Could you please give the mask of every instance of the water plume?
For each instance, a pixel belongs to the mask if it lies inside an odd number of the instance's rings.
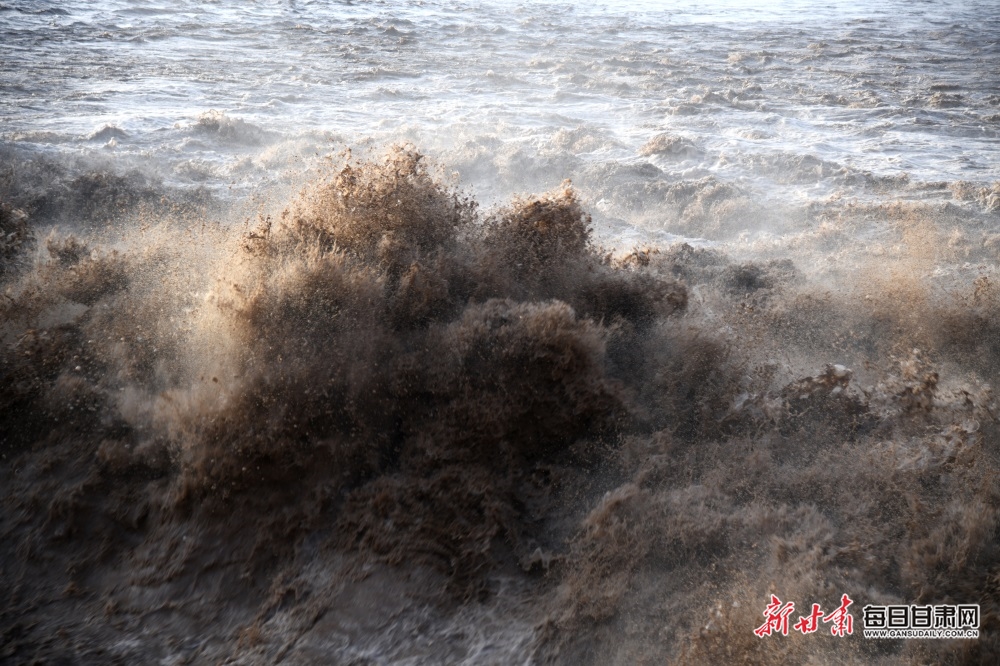
[[[0,365],[0,450],[3,456],[2,577],[11,593],[0,614],[7,658],[183,657],[254,662],[305,657],[306,648],[351,659],[362,642],[376,655],[412,656],[416,643],[398,633],[418,617],[437,617],[422,631],[443,639],[426,653],[444,659],[481,648],[442,637],[456,625],[478,637],[491,613],[510,618],[506,658],[563,663],[628,663],[644,660],[778,662],[839,658],[974,661],[997,647],[997,593],[996,401],[986,380],[997,359],[989,340],[997,291],[989,277],[943,290],[927,287],[920,271],[936,227],[914,209],[897,226],[912,249],[897,262],[868,272],[895,285],[878,297],[853,284],[827,291],[787,257],[744,260],[692,245],[608,249],[595,243],[590,218],[570,184],[483,211],[411,146],[396,146],[380,159],[344,157],[296,196],[246,227],[221,227],[177,214],[158,217],[140,206],[118,228],[96,231],[43,228],[7,206],[0,210],[5,235]],[[861,602],[980,603],[983,635],[975,645],[896,643],[803,636],[767,641],[752,636],[768,593],[829,604],[845,592]],[[398,615],[383,637],[355,636],[351,647],[325,645],[322,632],[366,620],[365,594],[381,594]],[[156,640],[140,648],[108,648],[135,633],[149,614],[157,614]],[[81,647],[57,647],[43,639],[61,626]],[[200,627],[212,636],[195,649],[182,643]]]

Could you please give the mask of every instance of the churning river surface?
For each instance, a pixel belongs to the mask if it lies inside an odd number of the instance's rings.
[[[462,664],[807,663],[997,663],[1000,652],[1000,336],[1000,8],[995,0],[889,0],[486,2],[179,0],[173,2],[0,0],[0,663]],[[884,640],[861,636],[863,606],[979,604],[978,639]],[[754,636],[773,594],[803,614],[814,603],[831,612],[850,596],[855,632]]]
[[[0,5],[0,118],[3,141],[21,148],[58,154],[86,154],[155,171],[170,183],[215,185],[268,176],[288,159],[348,144],[409,140],[458,171],[469,187],[541,191],[572,177],[597,195],[614,173],[626,168],[634,185],[712,176],[765,196],[802,199],[863,190],[874,178],[906,179],[901,196],[926,196],[929,184],[960,181],[991,183],[1000,179],[1000,13],[990,1],[888,2],[465,3],[407,2],[5,2]],[[608,214],[628,221],[629,212],[606,202]]]

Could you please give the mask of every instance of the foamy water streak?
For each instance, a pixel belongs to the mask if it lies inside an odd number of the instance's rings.
[[[171,182],[211,185],[267,175],[333,143],[409,139],[458,169],[469,186],[483,185],[489,195],[554,187],[564,176],[583,181],[595,200],[610,201],[600,171],[649,162],[657,168],[634,174],[640,182],[711,175],[758,189],[762,194],[814,198],[867,186],[866,174],[907,180],[905,184],[963,180],[986,184],[1000,179],[1000,79],[1000,16],[991,2],[968,0],[945,4],[918,3],[787,2],[763,10],[742,2],[671,4],[628,2],[578,6],[554,3],[173,3],[111,2],[72,7],[46,2],[5,2],[0,9],[5,54],[0,75],[0,117],[5,141],[36,150],[98,153],[161,172]],[[684,140],[684,150],[640,148],[663,132]],[[608,215],[629,220],[628,207],[607,204]]]

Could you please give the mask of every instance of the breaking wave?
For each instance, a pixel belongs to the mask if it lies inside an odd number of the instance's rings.
[[[412,147],[401,145],[379,159],[344,157],[289,201],[242,227],[209,223],[217,204],[196,194],[166,196],[156,181],[101,172],[47,179],[9,176],[0,215],[0,325],[1,577],[9,594],[0,614],[4,660],[272,661],[637,663],[642,661],[775,663],[833,659],[977,662],[999,649],[998,404],[987,382],[1000,368],[1000,288],[992,274],[934,282],[921,267],[925,251],[996,253],[987,229],[941,240],[940,210],[921,205],[813,210],[821,224],[809,243],[818,248],[856,221],[877,216],[907,243],[871,261],[828,253],[846,266],[834,289],[797,255],[745,261],[708,246],[604,248],[593,238],[589,216],[570,185],[484,211]],[[834,607],[845,592],[858,603],[980,603],[982,635],[978,641],[893,642],[801,635],[766,641],[752,635],[768,594]],[[679,182],[656,194],[678,209],[677,225],[723,229],[759,209],[738,188],[707,179]],[[258,130],[212,116],[199,120],[198,131],[257,141]],[[642,149],[676,160],[698,150],[684,138],[660,135]],[[991,208],[996,192],[957,186],[962,198]],[[66,223],[109,215],[118,225]]]

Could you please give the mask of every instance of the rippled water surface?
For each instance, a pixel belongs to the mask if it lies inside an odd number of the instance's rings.
[[[565,4],[541,3],[366,3],[280,2],[78,3],[8,2],[0,6],[4,51],[0,84],[3,139],[24,147],[61,151],[99,151],[169,166],[166,176],[181,183],[238,178],[254,170],[247,160],[278,144],[284,152],[307,152],[325,143],[410,139],[460,169],[470,182],[496,171],[516,189],[546,187],[599,163],[653,164],[646,178],[707,174],[795,196],[857,183],[857,175],[908,176],[911,181],[1000,180],[1000,16],[992,2],[777,3],[763,10],[748,2]],[[637,153],[651,138],[664,132],[683,140],[657,152]],[[547,167],[561,159],[563,173],[540,175],[522,184],[524,172]]]

